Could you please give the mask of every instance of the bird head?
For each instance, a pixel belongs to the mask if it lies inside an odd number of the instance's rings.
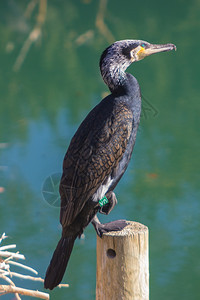
[[[156,53],[168,51],[172,50],[176,50],[176,46],[170,43],[166,44],[152,44],[142,40],[122,40],[114,43],[110,46],[102,53],[100,61],[100,68],[102,76],[105,82],[109,87],[112,91],[112,82],[116,81],[119,85],[121,80],[121,83],[125,77],[125,72],[129,65],[146,57]]]

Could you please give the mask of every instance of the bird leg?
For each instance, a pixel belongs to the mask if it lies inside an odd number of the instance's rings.
[[[118,220],[103,224],[102,225],[96,215],[95,216],[91,222],[95,229],[98,236],[101,237],[102,237],[103,234],[112,231],[120,231],[129,224],[125,221],[127,220]]]
[[[100,208],[99,212],[102,214],[104,214],[108,215],[110,213],[117,203],[117,199],[116,196],[114,192],[111,191],[107,193],[106,196],[109,202]]]

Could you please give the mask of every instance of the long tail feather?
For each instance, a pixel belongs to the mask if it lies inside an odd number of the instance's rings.
[[[48,269],[47,269],[44,283],[44,287],[51,290],[58,285],[61,281],[63,277],[70,257],[73,247],[76,236],[72,236],[72,237],[61,238],[55,250],[52,258],[49,265]]]

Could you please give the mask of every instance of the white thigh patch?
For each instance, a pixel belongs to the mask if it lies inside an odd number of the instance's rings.
[[[105,184],[101,185],[93,196],[93,199],[91,199],[95,202],[97,202],[103,198],[111,185],[113,181],[113,178],[112,180],[110,176],[109,176]]]

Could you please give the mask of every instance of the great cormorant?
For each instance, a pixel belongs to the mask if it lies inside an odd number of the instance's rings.
[[[108,214],[116,204],[117,200],[113,191],[128,166],[136,139],[136,135],[140,119],[141,107],[141,97],[139,85],[135,77],[125,72],[128,66],[132,63],[152,54],[176,49],[175,45],[171,44],[157,45],[139,40],[122,40],[114,43],[105,50],[101,56],[100,63],[101,74],[105,83],[109,87],[111,94],[102,100],[87,116],[81,124],[71,141],[63,162],[63,172],[60,184],[61,207],[60,212],[60,220],[62,227],[62,236],[53,255],[49,266],[47,270],[44,284],[45,288],[53,289],[61,282],[76,238],[81,236],[85,227],[91,222],[99,236],[108,231],[115,231],[123,229],[127,224],[125,220],[119,220],[101,225],[96,215],[98,212]],[[104,204],[103,200],[108,203]]]

